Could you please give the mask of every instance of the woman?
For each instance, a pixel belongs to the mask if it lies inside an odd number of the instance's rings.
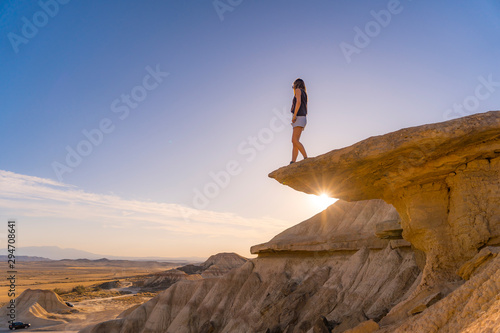
[[[293,115],[292,120],[293,131],[292,138],[292,142],[293,146],[292,151],[292,159],[290,163],[291,164],[295,162],[297,158],[299,150],[305,160],[307,158],[307,154],[304,147],[299,140],[302,133],[305,127],[307,122],[306,118],[307,112],[307,93],[304,81],[298,77],[294,82],[292,87],[294,91],[294,96],[291,111]]]

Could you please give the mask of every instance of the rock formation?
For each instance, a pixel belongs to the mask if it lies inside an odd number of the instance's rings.
[[[168,288],[175,283],[182,280],[195,280],[202,279],[201,275],[197,274],[188,274],[184,272],[177,269],[171,269],[166,271],[153,274],[139,284],[136,283],[136,285],[140,285],[142,291],[155,291],[164,290]]]
[[[28,289],[21,293],[15,300],[16,308],[16,321],[28,322],[35,326],[39,327],[66,323],[66,321],[58,317],[57,314],[65,314],[70,313],[70,309],[62,300],[59,296],[52,291],[48,290]],[[8,326],[7,321],[9,320],[8,316],[9,310],[6,305],[0,309],[0,323],[3,327]]]
[[[97,287],[101,289],[113,289],[122,287],[124,285],[118,280],[113,280],[115,281],[110,281],[99,284]]]
[[[214,255],[210,256],[203,264],[197,265],[192,264],[176,268],[188,274],[199,274],[204,278],[208,277],[221,276],[233,269],[239,267],[249,260],[235,253],[221,253]]]
[[[220,253],[215,255],[210,256],[201,266],[201,274],[203,278],[221,276],[233,269],[241,266],[249,260],[235,253]]]
[[[374,236],[377,223],[397,218],[396,209],[380,200],[350,203],[339,201],[320,214],[285,231],[267,243],[253,247],[252,251],[259,254],[259,258],[253,260],[217,279],[205,279],[197,281],[180,281],[122,318],[102,323],[85,332],[259,332],[319,332],[334,327],[338,330],[349,328],[369,318],[379,320],[415,286],[420,274],[409,243],[400,240],[380,239]],[[295,247],[293,240],[301,236]]]
[[[135,332],[231,333],[244,332],[280,333],[401,332],[497,332],[500,325],[500,188],[500,111],[495,111],[440,123],[410,128],[365,140],[352,146],[299,162],[274,171],[270,176],[297,190],[315,194],[324,193],[341,199],[321,213],[281,233],[266,243],[253,246],[250,250],[259,256],[217,279],[210,278],[193,281],[180,281],[142,305],[125,313],[123,317],[96,325],[84,332]]]
[[[402,323],[398,322],[394,323],[390,315],[380,321],[381,329],[377,333],[433,332],[472,332],[476,333],[491,332],[499,332],[500,324],[500,259],[498,247],[486,247],[472,259],[464,264],[461,269],[468,272],[463,276],[468,279],[464,284],[455,290],[446,297],[433,305],[429,309],[409,318]]]
[[[500,111],[491,111],[441,123],[408,128],[384,135],[372,137],[346,148],[340,149],[281,168],[271,173],[270,177],[297,190],[315,194],[326,193],[333,197],[349,201],[373,199],[382,199],[395,206],[401,218],[404,239],[427,255],[422,285],[437,289],[448,282],[460,280],[456,272],[463,263],[473,257],[483,245],[500,245]]]
[[[175,283],[182,280],[198,280],[203,278],[216,277],[222,276],[231,270],[240,267],[249,260],[235,253],[220,253],[211,256],[203,263],[199,265],[195,265],[191,264],[162,272],[153,274],[143,281],[135,282],[136,286],[140,286],[143,291],[154,291],[165,290]]]

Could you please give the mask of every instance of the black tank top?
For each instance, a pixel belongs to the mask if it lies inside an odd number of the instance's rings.
[[[306,116],[307,114],[307,95],[305,91],[301,89],[301,103],[299,109],[297,113],[297,116]],[[296,103],[297,101],[295,96],[294,95],[291,111],[292,115],[295,111]]]

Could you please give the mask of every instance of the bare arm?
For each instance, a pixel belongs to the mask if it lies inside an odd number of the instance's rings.
[[[292,120],[292,122],[295,122],[296,120],[297,114],[299,109],[301,105],[301,94],[302,94],[300,89],[299,88],[295,88],[297,89],[294,89],[295,99],[296,97],[296,103],[294,112]]]

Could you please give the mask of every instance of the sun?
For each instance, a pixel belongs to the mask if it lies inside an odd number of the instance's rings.
[[[327,195],[328,194],[323,193],[319,195],[310,195],[310,198],[313,204],[318,208],[322,210],[326,209],[329,206],[338,200],[339,199],[332,198]]]

